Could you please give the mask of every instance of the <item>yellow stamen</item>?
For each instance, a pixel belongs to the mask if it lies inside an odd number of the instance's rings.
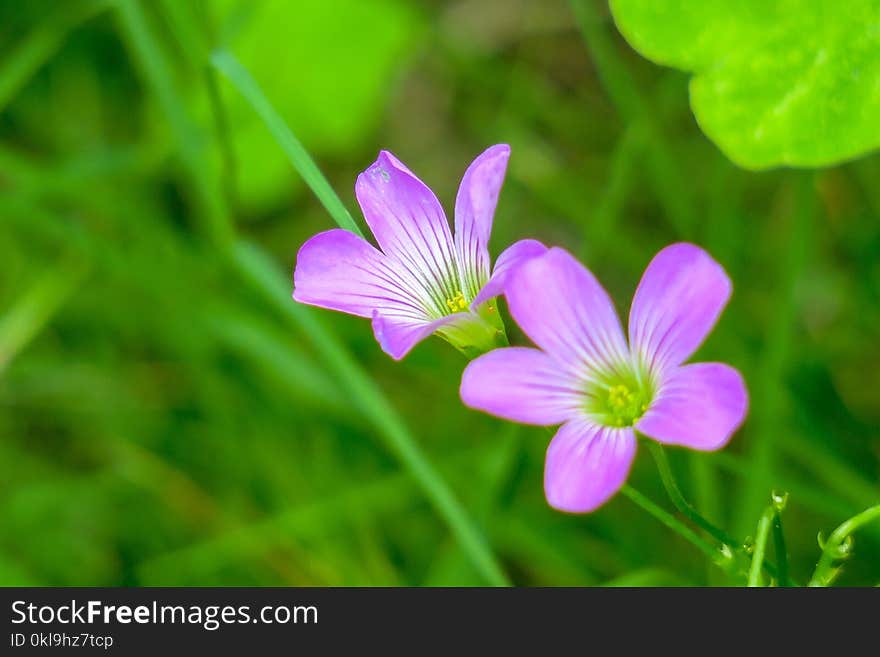
[[[619,410],[630,404],[633,398],[633,394],[624,384],[619,384],[612,387],[609,391],[608,402],[614,409]]]
[[[450,312],[453,313],[463,311],[467,309],[468,305],[461,291],[458,291],[454,297],[446,300],[446,304]]]
[[[635,372],[624,371],[608,373],[604,380],[597,381],[596,386],[587,388],[588,398],[586,405],[587,410],[598,417],[605,426],[621,428],[634,426],[639,419],[648,411],[653,397],[653,390],[650,383],[645,384]]]

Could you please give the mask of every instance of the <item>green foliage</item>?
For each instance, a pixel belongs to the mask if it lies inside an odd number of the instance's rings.
[[[790,576],[805,584],[823,554],[818,579],[848,586],[880,581],[880,523],[858,514],[877,502],[879,409],[873,375],[880,367],[880,161],[876,156],[816,173],[778,171],[755,175],[735,168],[693,129],[682,77],[632,57],[598,3],[580,3],[577,21],[566,3],[367,3],[374,15],[343,0],[268,4],[269,22],[257,3],[92,2],[0,4],[0,584],[157,585],[479,585],[505,577],[521,585],[688,585],[745,583],[748,569],[716,569],[717,539],[668,500],[650,455],[640,452],[627,491],[590,516],[567,516],[547,508],[541,486],[547,431],[508,424],[463,408],[456,393],[464,359],[439,338],[424,342],[400,364],[381,353],[365,321],[293,304],[289,276],[297,248],[310,236],[349,212],[360,223],[352,192],[354,178],[387,146],[430,183],[448,208],[468,160],[492,142],[510,142],[513,153],[493,232],[492,254],[521,237],[533,237],[577,251],[625,308],[644,266],[659,248],[680,238],[702,244],[723,263],[734,282],[734,297],[699,358],[732,362],[743,371],[752,393],[752,413],[727,450],[710,456],[669,449],[664,473],[678,480],[683,498],[738,541],[759,537],[764,563],[779,564],[774,525],[755,531],[773,488],[790,492],[784,524]],[[281,59],[292,33],[266,23],[281,23],[334,55],[333,74],[300,95],[297,86],[320,76],[319,59],[301,55],[278,67],[267,53],[260,64],[240,46],[245,34]],[[243,64],[236,80],[211,67],[211,53],[220,50]],[[277,159],[259,192],[242,178],[268,157]],[[374,33],[387,50],[380,67],[359,49]],[[239,129],[262,141],[252,154]],[[822,553],[814,540],[820,528],[829,539]],[[525,342],[514,325],[507,325],[513,343]]]
[[[420,20],[407,3],[396,0],[334,0],[297,0],[295,5],[283,0],[255,3],[221,2],[217,12],[219,20],[228,26],[220,35],[263,86],[280,113],[295,125],[304,127],[308,147],[332,156],[348,153],[353,147],[366,146],[365,137],[378,125],[386,99],[385,92],[398,60],[417,40],[421,29]],[[225,96],[232,139],[238,160],[240,202],[258,209],[276,202],[280,190],[298,183],[283,155],[245,101],[237,93]]]
[[[690,85],[691,106],[702,129],[734,162],[749,169],[761,169],[781,165],[818,168],[853,158],[880,146],[880,7],[872,0],[841,3],[835,0],[764,0],[695,2],[687,0],[610,0],[612,11],[619,29],[634,48],[653,61],[694,73]]]

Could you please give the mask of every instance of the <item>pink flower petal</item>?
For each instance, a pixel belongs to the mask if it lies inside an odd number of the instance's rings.
[[[636,440],[632,428],[608,428],[599,426],[585,419],[577,419],[564,424],[551,441],[546,454],[544,484],[547,501],[553,507],[559,510],[575,513],[590,512],[602,505],[618,491],[626,480],[636,452]]]
[[[592,274],[569,253],[559,248],[552,248],[543,255],[531,259],[515,269],[507,286],[506,296],[511,314],[530,339],[558,361],[586,374],[592,371],[607,371],[628,360],[628,352],[619,319],[610,298]]]
[[[465,405],[512,421],[545,426],[558,424],[572,417],[582,404],[583,395],[578,381],[571,375],[566,373],[551,357],[534,348],[509,347],[494,350],[472,361],[463,372],[460,390],[461,398]]]
[[[693,354],[711,330],[731,295],[732,285],[724,269],[702,249],[692,244],[680,243],[665,248],[656,255],[644,273],[633,300],[629,321],[629,337],[631,346],[645,360],[645,364],[657,371],[680,364]]]
[[[374,334],[382,349],[395,360],[399,360],[406,356],[417,343],[431,335],[439,328],[454,321],[462,315],[461,313],[451,315],[434,320],[416,319],[385,314],[378,310],[373,314],[372,325]]]
[[[356,183],[356,195],[367,222],[383,252],[410,274],[414,283],[422,288],[422,296],[432,300],[436,314],[445,314],[444,301],[454,297],[460,290],[458,266],[449,225],[442,208],[434,193],[391,153],[382,151],[375,163],[359,176]]]
[[[414,295],[391,261],[362,238],[342,229],[334,229],[314,235],[298,251],[294,275],[294,288],[293,297],[296,301],[364,317],[371,317],[376,309],[411,318],[423,318],[427,316],[423,302]]]
[[[547,250],[546,246],[535,240],[528,239],[518,241],[501,253],[497,260],[491,277],[476,296],[471,304],[472,309],[496,296],[503,294],[510,278],[515,269],[530,259],[544,254]]]
[[[698,363],[684,366],[670,371],[645,415],[635,425],[637,431],[664,444],[684,446],[699,450],[709,451],[718,449],[726,444],[744,420],[748,405],[748,396],[743,379],[739,372],[726,364],[716,363]]]
[[[490,272],[490,262],[488,244],[498,198],[504,179],[510,152],[510,147],[504,143],[488,148],[473,161],[464,174],[457,195],[455,207],[455,245],[466,289],[462,291],[471,299],[488,279]]]

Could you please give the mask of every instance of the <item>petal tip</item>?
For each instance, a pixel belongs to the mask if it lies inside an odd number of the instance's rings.
[[[372,320],[372,326],[376,340],[384,352],[396,361],[401,361],[412,347],[412,345],[405,346],[398,342],[389,339],[386,328],[386,322],[378,310],[374,310]]]
[[[375,337],[383,351],[396,360],[401,360],[420,342],[432,334],[438,328],[449,321],[449,316],[434,321],[417,319],[401,320],[394,318],[390,319],[382,315],[380,309],[374,309],[372,317],[372,325]]]
[[[586,514],[594,511],[605,502],[604,501],[597,504],[583,505],[561,496],[557,496],[553,489],[545,483],[545,498],[548,506],[557,511],[573,515],[577,515]]]
[[[509,159],[511,151],[511,149],[509,145],[505,143],[499,143],[489,147],[481,154],[488,157]]]
[[[612,490],[602,496],[581,499],[566,492],[564,487],[556,483],[545,480],[544,486],[545,498],[548,505],[555,510],[574,515],[579,515],[594,512],[610,500],[616,494],[617,490]]]
[[[463,404],[468,408],[475,410],[479,410],[472,404],[472,378],[474,365],[480,360],[482,356],[469,362],[463,370],[459,387],[459,396]]]
[[[322,256],[322,249],[327,241],[329,235],[341,229],[333,229],[321,232],[314,235],[305,241],[298,249],[292,274],[294,289],[292,293],[292,298],[297,301],[302,301],[297,296],[297,289],[302,283],[302,279],[305,271],[310,267],[313,259],[320,259]]]
[[[357,176],[355,187],[356,192],[363,190],[367,187],[374,187],[380,183],[385,184],[390,183],[393,172],[403,172],[411,175],[409,171],[394,154],[387,150],[380,150],[375,161],[371,164]]]
[[[686,242],[679,242],[664,247],[651,260],[644,272],[634,295],[629,314],[629,333],[631,345],[650,363],[660,369],[681,364],[695,352],[712,331],[732,295],[733,283],[721,264],[700,246]]]
[[[549,248],[530,257],[516,267],[510,274],[508,289],[512,289],[518,287],[522,281],[547,274],[547,268],[552,266],[559,261],[574,262],[578,268],[586,269],[578,262],[563,248],[554,246]]]
[[[749,400],[744,378],[738,370],[724,363],[693,363],[682,367],[673,372],[649,410],[635,425],[636,430],[643,435],[665,445],[678,446],[706,452],[716,451],[726,446],[743,425],[748,415]]]
[[[383,149],[379,153],[376,161],[373,166],[379,165],[387,169],[389,168],[411,175],[413,175],[407,166],[395,155],[391,151]]]
[[[517,268],[534,258],[543,255],[548,249],[544,244],[537,240],[531,239],[524,239],[516,242],[505,250],[496,261],[495,268],[490,278],[480,290],[470,305],[470,310],[475,310],[478,306],[495,297],[506,294],[507,286]]]
[[[508,144],[501,143],[492,145],[487,148],[474,158],[468,169],[475,169],[480,167],[489,163],[501,162],[502,166],[506,166],[509,159],[511,150]]]
[[[570,422],[563,425],[548,445],[545,459],[544,482],[545,498],[551,507],[569,513],[589,513],[601,507],[617,493],[626,481],[634,459],[636,450],[635,436],[631,429],[611,430],[590,423]]]
[[[674,257],[679,259],[700,262],[716,270],[723,280],[726,288],[732,290],[732,281],[723,266],[705,249],[695,244],[688,242],[678,242],[670,245],[661,250],[655,257],[655,260],[662,255],[665,257]]]
[[[720,442],[713,447],[714,451],[720,449],[726,446],[737,432],[741,429],[747,419],[750,403],[748,391],[745,380],[741,372],[732,366],[726,366],[726,370],[731,378],[730,386],[735,392],[735,406],[732,412],[732,417],[730,429]]]

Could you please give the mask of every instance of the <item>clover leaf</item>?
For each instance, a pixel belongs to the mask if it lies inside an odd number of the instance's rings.
[[[828,165],[855,157],[880,146],[880,3],[875,0],[748,0],[610,0],[612,14],[621,33],[636,50],[653,61],[692,72],[690,95],[692,109],[701,128],[732,161],[746,168],[761,169],[782,165],[813,167]]]

